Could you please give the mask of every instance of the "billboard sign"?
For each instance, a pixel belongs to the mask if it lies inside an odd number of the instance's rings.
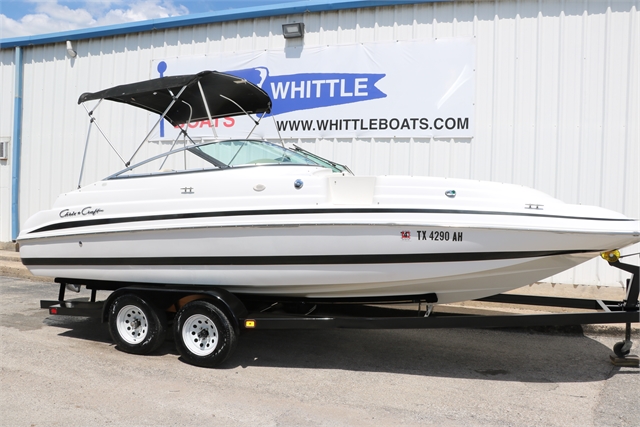
[[[253,132],[253,136],[267,138],[332,138],[419,137],[472,138],[474,129],[475,63],[475,44],[473,39],[455,38],[437,40],[313,47],[293,47],[278,51],[261,51],[160,59],[152,61],[151,78],[173,75],[192,74],[205,70],[215,70],[235,75],[256,84],[268,93],[273,103],[272,111]],[[218,136],[243,137],[254,127],[250,119],[240,117],[190,123],[189,135],[208,137],[212,135],[211,126],[215,126]],[[178,132],[165,122],[159,132],[160,139],[174,139]]]

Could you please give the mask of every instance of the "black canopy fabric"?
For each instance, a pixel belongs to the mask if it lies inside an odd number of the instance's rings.
[[[92,100],[104,99],[124,103],[159,114],[163,113],[173,100],[171,93],[175,96],[186,86],[185,90],[166,115],[165,119],[175,126],[189,122],[204,120],[209,118],[200,90],[197,83],[201,84],[212,118],[231,117],[247,113],[252,114],[269,113],[271,109],[271,101],[267,93],[257,86],[243,79],[230,75],[213,71],[203,71],[194,75],[171,76],[135,83],[117,86],[94,93],[83,93],[78,100],[78,104]],[[234,101],[234,103],[222,97],[226,97]]]

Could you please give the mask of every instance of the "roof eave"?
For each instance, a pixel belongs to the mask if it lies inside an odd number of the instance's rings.
[[[11,48],[19,46],[30,46],[111,36],[150,31],[155,31],[187,26],[198,25],[275,16],[358,8],[388,6],[403,4],[444,2],[453,0],[346,0],[329,3],[325,0],[306,0],[297,2],[212,12],[174,17],[155,19],[144,21],[62,32],[39,35],[0,39],[0,48]]]

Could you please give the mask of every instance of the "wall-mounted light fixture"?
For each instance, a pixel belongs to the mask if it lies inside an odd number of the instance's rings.
[[[74,58],[77,56],[77,52],[74,49],[72,45],[71,41],[66,41],[67,55],[68,53],[69,57]]]
[[[0,160],[8,160],[8,147],[9,143],[8,138],[3,138],[1,139],[0,140]]]
[[[299,38],[303,37],[304,33],[304,23],[290,23],[282,25],[283,35],[285,39],[294,38]]]

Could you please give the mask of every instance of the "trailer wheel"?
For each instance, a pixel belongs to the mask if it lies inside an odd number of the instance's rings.
[[[619,357],[622,358],[626,357],[630,352],[631,348],[631,344],[630,341],[628,346],[626,341],[622,341],[615,344],[613,348],[614,353]]]
[[[132,294],[126,294],[116,298],[109,308],[109,331],[118,349],[133,354],[148,354],[155,350],[164,342],[166,335],[166,318],[164,312],[159,311],[139,297]]]
[[[234,329],[227,316],[216,306],[206,301],[198,300],[186,304],[177,314],[175,319],[174,328],[176,347],[179,353],[186,362],[197,366],[208,367],[214,367],[225,361],[234,350],[237,342],[237,338]]]

